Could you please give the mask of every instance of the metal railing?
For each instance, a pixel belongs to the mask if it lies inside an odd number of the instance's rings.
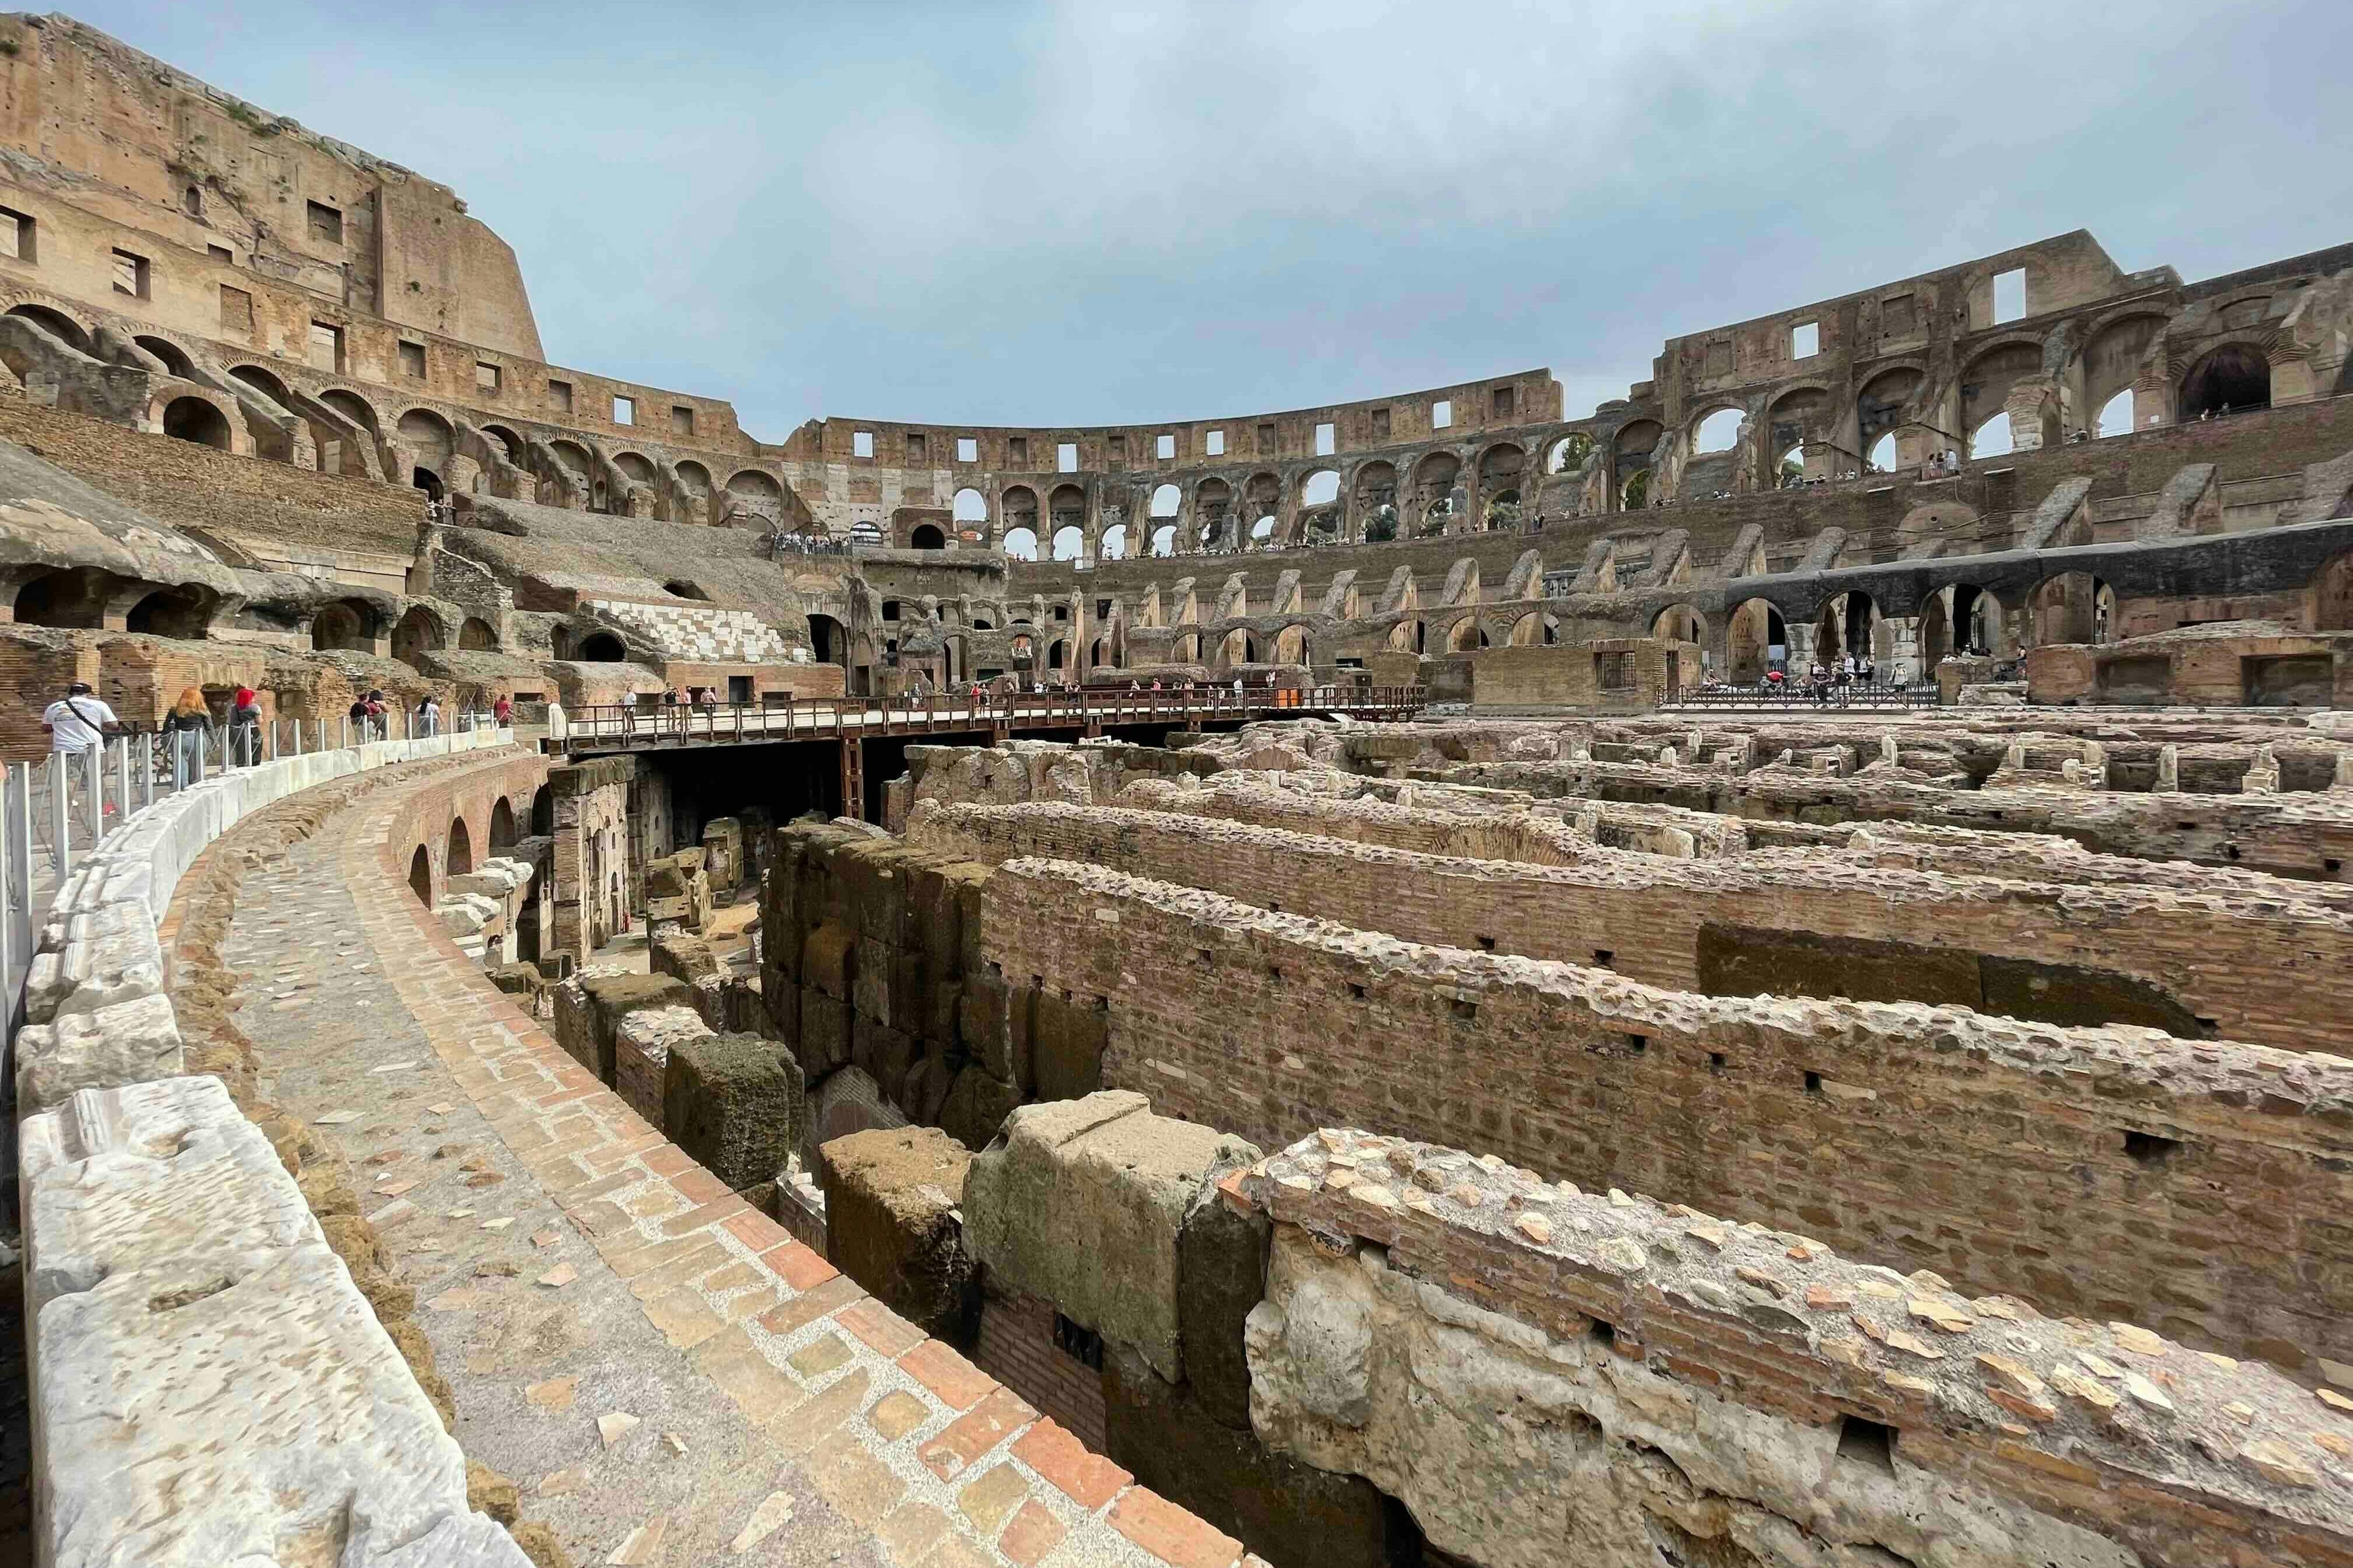
[[[424,733],[412,714],[387,711],[386,725],[393,735],[362,734],[348,717],[328,720],[282,719],[247,725],[214,723],[209,730],[165,733],[151,726],[131,725],[80,752],[53,752],[42,760],[0,765],[0,984],[5,984],[6,1035],[13,1038],[39,920],[76,863],[133,822],[149,805],[213,776],[293,756],[377,740],[415,738]],[[491,715],[462,713],[435,732],[462,732],[491,726]]]
[[[787,696],[779,703],[592,705],[575,710],[550,710],[550,739],[569,749],[601,746],[828,738],[848,734],[918,732],[1016,727],[1077,727],[1285,717],[1291,714],[1341,712],[1365,719],[1409,717],[1423,706],[1424,689],[1326,685],[1302,689],[1209,687],[1187,690],[1057,689],[1040,693],[934,693],[923,697],[797,699]]]
[[[1662,710],[1733,708],[1764,708],[1778,710],[1900,709],[1934,708],[1939,703],[1939,689],[1935,682],[1897,685],[1831,683],[1817,687],[1793,681],[1778,687],[1761,681],[1753,685],[1714,685],[1683,689],[1670,695],[1659,704]]]

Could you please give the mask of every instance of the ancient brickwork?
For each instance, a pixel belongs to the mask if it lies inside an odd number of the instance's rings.
[[[2348,1304],[2327,1271],[2310,1277],[2302,1260],[2334,1255],[2349,1079],[2342,1060],[2121,1029],[2067,1029],[1906,1005],[1694,997],[1560,964],[1426,946],[1067,862],[1013,861],[990,877],[981,952],[1005,972],[1108,1007],[1103,1082],[1146,1091],[1155,1106],[1273,1147],[1313,1127],[1345,1123],[1482,1149],[1556,1176],[1628,1187],[1805,1230],[1857,1257],[1942,1272],[1974,1289],[2011,1290],[2057,1311],[2144,1321],[2197,1345],[2273,1359],[2309,1378],[2324,1356],[2353,1365],[2353,1344],[2337,1326]]]
[[[1359,1133],[1324,1130],[1228,1184],[1230,1195],[1277,1222],[1267,1300],[1249,1320],[1253,1423],[1272,1443],[1324,1467],[1366,1475],[1414,1510],[1436,1547],[1503,1568],[1562,1563],[1738,1562],[1788,1568],[1837,1560],[2085,1565],[2337,1564],[2351,1552],[2353,1420],[2259,1364],[2200,1355],[2131,1324],[2052,1319],[2008,1296],[1970,1297],[1935,1273],[1860,1266],[1798,1230],[1736,1223],[1684,1205],[1549,1183],[1493,1158]]]
[[[2345,1049],[2353,1005],[2353,927],[2341,911],[2294,900],[2293,884],[2235,899],[2115,884],[2063,886],[1878,866],[1867,899],[1857,899],[1852,868],[1796,858],[1765,864],[1616,854],[1563,867],[1444,858],[1181,815],[1040,804],[1025,806],[955,806],[920,815],[911,837],[945,854],[996,862],[1026,855],[1103,866],[1422,942],[1592,965],[1671,990],[1919,998],[2063,1022],[2124,1020],[2300,1049]],[[1795,932],[1831,939],[1808,948],[1787,941]]]

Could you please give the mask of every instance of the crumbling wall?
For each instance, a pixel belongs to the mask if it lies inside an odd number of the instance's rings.
[[[967,1242],[1007,1338],[1049,1313],[1089,1338],[1084,1363],[1068,1343],[1007,1356],[984,1334],[980,1363],[1044,1409],[1064,1406],[1082,1366],[1098,1370],[1104,1452],[1145,1485],[1240,1540],[1276,1568],[1372,1568],[1418,1558],[1419,1540],[1372,1486],[1267,1450],[1251,1430],[1243,1324],[1262,1299],[1268,1228],[1261,1216],[1215,1201],[1218,1183],[1260,1158],[1256,1147],[1203,1126],[1154,1115],[1141,1094],[1104,1091],[1070,1101],[1021,1107],[1008,1118],[1004,1134],[971,1162],[963,1190]]]
[[[1546,1182],[1491,1156],[1326,1130],[1225,1184],[1228,1200],[1274,1220],[1267,1298],[1248,1320],[1252,1425],[1267,1444],[1323,1468],[1367,1477],[1409,1507],[1434,1546],[1480,1568],[1647,1568],[1660,1562],[1760,1568],[1905,1563],[2026,1568],[2337,1563],[2353,1548],[2352,1419],[2262,1366],[2202,1357],[2131,1324],[2053,1320],[2009,1297],[1968,1298],[1936,1274],[1860,1267],[1799,1233],[1733,1223],[1610,1189],[1606,1196]]]
[[[2310,1380],[2353,1367],[2353,1288],[2337,1217],[2352,1194],[2353,1067],[2337,1058],[2119,1028],[2071,1029],[1920,1005],[1706,997],[1656,990],[1592,969],[1414,943],[1071,862],[1017,860],[990,877],[978,956],[1103,1009],[1105,1085],[1147,1091],[1159,1110],[1273,1146],[1319,1126],[1350,1124],[1487,1151],[1551,1175],[1627,1186],[1807,1231],[1861,1258],[1944,1273],[1974,1290],[2015,1290],[2057,1311],[2137,1319],[2200,1348],[2270,1359]]]
[[[1445,858],[1265,827],[1148,811],[1039,804],[919,808],[909,837],[941,853],[991,861],[1032,855],[1111,868],[1424,942],[1600,966],[1664,988],[1723,994],[1779,994],[1925,1001],[2050,1022],[2144,1025],[2193,1038],[2213,1034],[2299,1049],[2353,1048],[2353,917],[2323,904],[2296,901],[2285,885],[2231,899],[2211,889],[2192,899],[2149,884],[2053,885],[1883,866],[1871,871],[1862,897],[1855,866],[1785,856],[1767,864],[1599,852],[1571,867]]]
[[[1092,1002],[1038,989],[1029,975],[993,968],[976,954],[988,868],[834,825],[798,825],[777,831],[762,904],[763,998],[772,1034],[790,1046],[815,1094],[825,1100],[830,1076],[853,1068],[871,1080],[880,1099],[916,1123],[944,1128],[973,1150],[986,1146],[1008,1111],[1029,1099],[1068,1099],[1098,1088],[1103,1035],[1101,1016]]]

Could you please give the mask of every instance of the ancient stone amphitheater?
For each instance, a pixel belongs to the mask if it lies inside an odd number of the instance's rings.
[[[1542,369],[1335,406],[1142,426],[1013,429],[818,418],[770,445],[723,402],[547,363],[515,257],[446,186],[227,95],[66,16],[0,16],[0,939],[16,1170],[0,1384],[0,1563],[208,1568],[751,1564],[1054,1568],[2353,1568],[2353,245],[2201,281],[2119,267],[2083,232],[1666,342],[1647,380],[1580,418]],[[57,701],[69,694],[114,716],[87,752]]]

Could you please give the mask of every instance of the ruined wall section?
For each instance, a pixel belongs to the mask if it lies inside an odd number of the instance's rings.
[[[942,854],[994,862],[1030,856],[1094,865],[1420,942],[1599,967],[1664,990],[1926,1001],[2064,1024],[2137,1023],[2192,1037],[2212,1035],[2295,1050],[2353,1049],[2353,924],[2342,911],[2295,900],[2286,886],[2236,899],[2146,886],[2052,884],[1879,866],[1860,898],[1855,867],[1791,854],[1757,867],[1744,858],[1706,861],[1598,849],[1573,867],[1445,857],[1180,814],[1041,803],[919,808],[909,826],[912,841]]]
[[[1855,1256],[1942,1272],[1972,1289],[2013,1290],[2060,1312],[2138,1319],[2202,1348],[2273,1359],[2304,1377],[2353,1377],[2353,1273],[2316,1261],[2344,1256],[2345,1156],[2353,1152],[2353,1068],[2342,1060],[2123,1029],[2064,1029],[1914,1005],[1692,997],[1557,963],[1426,946],[1065,861],[1015,860],[991,875],[976,956],[1105,1017],[1103,1083],[1147,1092],[1157,1109],[1275,1147],[1320,1126],[1352,1125],[1490,1152],[1553,1176],[1640,1190],[1809,1232]]]
[[[1678,1205],[1546,1184],[1493,1157],[1327,1130],[1226,1184],[1224,1194],[1275,1222],[1267,1299],[1248,1320],[1252,1425],[1266,1442],[1322,1468],[1366,1477],[1410,1507],[1434,1546],[1483,1568],[1676,1563],[1774,1568],[1965,1563],[1988,1568],[2115,1568],[2222,1563],[2337,1564],[2351,1552],[2353,1420],[2261,1366],[2201,1356],[2135,1325],[2055,1320],[2005,1296],[1970,1300],[1936,1274],[1858,1266],[1799,1234],[1717,1219]]]

